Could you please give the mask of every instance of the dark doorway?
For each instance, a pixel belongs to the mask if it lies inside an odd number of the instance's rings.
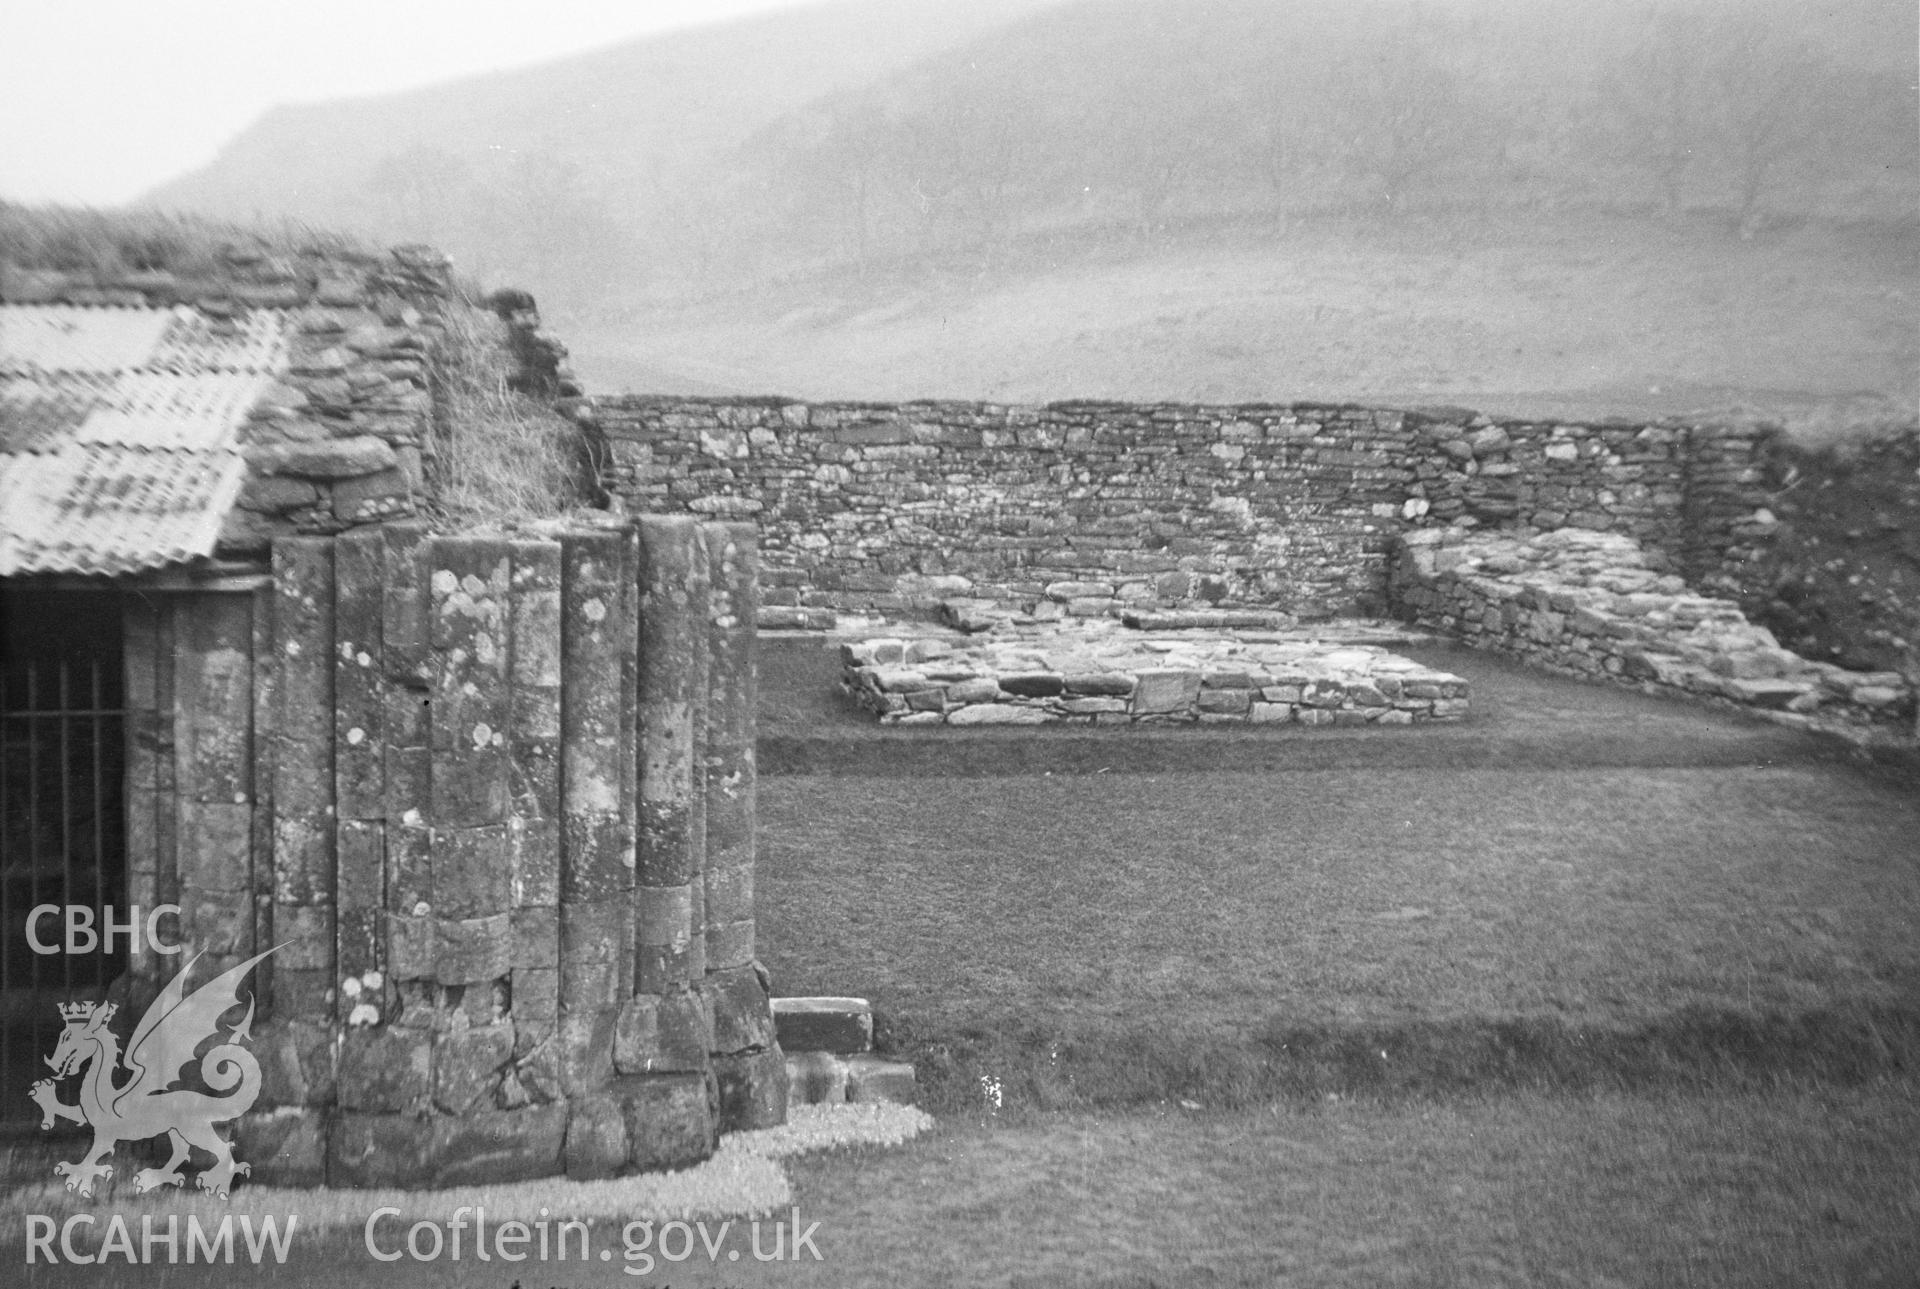
[[[66,908],[85,908],[97,937],[108,905],[127,917],[126,734],[121,597],[111,592],[0,587],[0,965],[0,1121],[39,1116],[27,1093],[33,1081],[48,1074],[41,1057],[51,1052],[62,1024],[57,1003],[105,997],[107,987],[128,966],[123,936],[109,952],[66,952]],[[27,925],[30,911],[45,904],[63,911],[38,918],[35,929],[41,946],[57,946],[57,953],[35,952]]]

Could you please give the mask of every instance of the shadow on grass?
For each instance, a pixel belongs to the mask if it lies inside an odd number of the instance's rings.
[[[949,1034],[919,1034],[910,1018],[876,1016],[876,1045],[917,1066],[923,1106],[935,1114],[1122,1109],[1183,1100],[1212,1111],[1333,1096],[1392,1100],[1520,1089],[1585,1093],[1645,1091],[1751,1091],[1785,1086],[1852,1085],[1920,1070],[1920,1008],[1859,1006],[1791,1014],[1756,1014],[1692,1006],[1634,1028],[1581,1027],[1550,1018],[1481,1019],[1347,1025],[1274,1023],[1232,1036],[1147,1026],[1125,1030],[965,1029]]]

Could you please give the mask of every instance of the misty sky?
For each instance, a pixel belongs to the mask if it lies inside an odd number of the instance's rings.
[[[275,103],[387,92],[573,53],[647,33],[792,5],[795,0],[143,0],[8,0],[0,46],[0,198],[113,205],[208,160],[220,146]]]

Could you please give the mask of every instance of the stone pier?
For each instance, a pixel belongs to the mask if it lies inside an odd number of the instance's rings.
[[[413,523],[275,543],[272,579],[128,608],[133,895],[184,907],[181,935],[204,954],[191,983],[275,945],[251,981],[262,1093],[232,1134],[256,1182],[337,1186],[443,1186],[560,1174],[587,1178],[691,1164],[713,1152],[720,1131],[782,1122],[788,1082],[754,941],[754,634],[757,564],[752,526],[670,517],[495,536],[443,536]],[[143,953],[133,962],[134,991],[149,996],[185,958]]]

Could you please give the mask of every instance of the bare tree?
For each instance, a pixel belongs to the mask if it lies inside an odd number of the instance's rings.
[[[1253,168],[1268,188],[1276,217],[1282,215],[1296,196],[1329,161],[1329,138],[1336,125],[1327,108],[1328,87],[1321,77],[1309,77],[1299,68],[1286,66],[1258,79],[1248,111],[1250,123],[1241,139]]]
[[[1684,206],[1688,182],[1709,147],[1713,120],[1712,96],[1706,83],[1711,56],[1711,41],[1707,26],[1698,13],[1667,8],[1646,16],[1641,35],[1603,84],[1606,126],[1614,156],[1650,180],[1667,214],[1677,214]]]
[[[1009,232],[1029,147],[1028,132],[1017,103],[1002,95],[974,92],[963,83],[941,93],[906,121],[902,136],[902,177],[912,200],[937,241],[942,222],[956,226],[963,238],[989,256],[996,252]]]
[[[1719,32],[1718,51],[1708,67],[1716,103],[1722,155],[1732,183],[1736,220],[1744,236],[1750,235],[1759,218],[1761,202],[1789,170],[1814,166],[1835,124],[1830,109],[1839,102],[1839,74],[1821,59],[1804,38],[1787,32],[1761,14],[1731,10]]]
[[[1136,233],[1145,238],[1153,237],[1174,198],[1196,178],[1211,139],[1202,85],[1173,85],[1171,74],[1142,74],[1123,83],[1106,117],[1094,173],[1104,186],[1126,193],[1130,199]]]
[[[1390,210],[1402,210],[1419,191],[1477,161],[1488,139],[1485,118],[1475,106],[1464,78],[1440,61],[1417,30],[1401,30],[1382,40],[1378,50],[1349,59],[1336,70],[1329,104],[1334,120],[1331,132],[1343,150],[1342,168],[1354,177],[1373,181]]]

